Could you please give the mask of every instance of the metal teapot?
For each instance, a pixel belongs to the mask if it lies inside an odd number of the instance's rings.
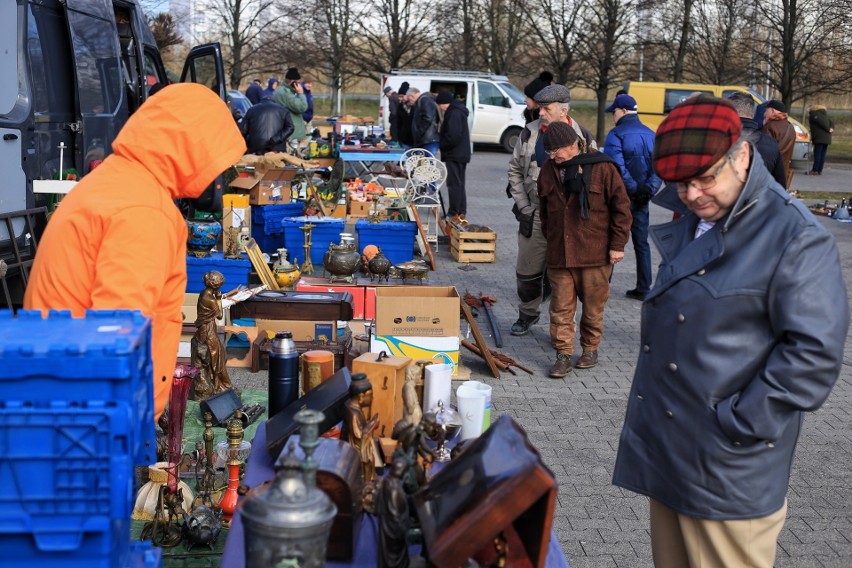
[[[371,258],[367,264],[371,282],[372,282],[374,275],[378,277],[378,282],[381,282],[383,277],[387,283],[389,279],[389,273],[392,263],[382,252],[380,248],[379,248],[376,254]]]
[[[342,242],[338,245],[330,242],[328,251],[324,255],[323,260],[324,272],[332,274],[328,282],[343,281],[350,283],[354,283],[354,274],[361,265],[361,256],[352,242]]]

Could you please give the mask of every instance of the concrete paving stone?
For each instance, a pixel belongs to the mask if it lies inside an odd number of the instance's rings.
[[[577,556],[569,555],[566,550],[566,555],[572,558],[580,558],[570,563],[571,568],[616,568],[619,566],[614,558],[610,557],[586,557],[584,552],[580,550]]]
[[[608,540],[601,544],[589,543],[583,546],[584,553],[591,557],[600,556],[611,557],[616,556],[627,557],[631,555],[635,556],[635,552],[631,545],[629,538],[633,537],[632,533],[619,533],[613,540]],[[601,531],[602,534],[611,534],[607,531]]]
[[[848,568],[849,564],[835,563],[839,560],[824,556],[816,556],[811,558],[776,558],[775,568]]]

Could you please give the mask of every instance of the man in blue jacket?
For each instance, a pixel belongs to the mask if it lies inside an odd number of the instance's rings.
[[[441,91],[436,98],[437,107],[444,113],[440,128],[440,156],[447,169],[447,187],[449,198],[449,204],[447,215],[453,222],[465,222],[466,208],[465,169],[471,158],[471,144],[468,120],[469,110],[460,102],[455,99],[450,91]]]
[[[756,148],[742,136],[740,117],[729,102],[704,95],[689,99],[675,108],[656,130],[654,169],[668,184],[654,200],[656,204],[675,193],[686,209],[684,216],[650,230],[662,259],[654,285],[643,306],[639,356],[630,393],[613,476],[613,484],[649,497],[652,552],[656,568],[695,566],[772,568],[775,559],[777,538],[784,525],[791,468],[805,413],[821,407],[839,376],[849,324],[848,300],[835,240],[823,224],[773,180]]]
[[[654,145],[654,132],[639,121],[637,104],[634,98],[626,94],[619,94],[605,111],[613,114],[616,125],[608,134],[603,151],[613,159],[620,169],[631,204],[632,221],[631,234],[637,265],[637,283],[635,288],[627,291],[625,296],[642,301],[650,289],[652,278],[651,253],[648,241],[649,219],[649,202],[663,183],[652,168],[652,157]]]

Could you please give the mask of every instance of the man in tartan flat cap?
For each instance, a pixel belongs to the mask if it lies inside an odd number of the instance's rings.
[[[684,216],[650,230],[662,259],[656,280],[643,305],[640,349],[613,476],[613,484],[649,497],[652,552],[656,568],[748,566],[770,568],[774,565],[777,539],[785,520],[791,466],[804,412],[819,409],[838,378],[849,321],[848,307],[835,239],[811,213],[774,181],[748,136],[742,136],[739,116],[729,102],[699,95],[677,106],[657,129],[653,161],[657,174],[669,184],[653,201],[659,203],[675,194],[684,207]]]

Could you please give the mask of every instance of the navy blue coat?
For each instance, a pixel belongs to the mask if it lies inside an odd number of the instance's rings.
[[[657,175],[653,169],[652,162],[655,135],[651,129],[643,125],[636,114],[627,114],[622,117],[607,136],[603,151],[613,159],[620,169],[628,195],[632,198],[640,185],[646,187],[652,195],[656,194],[663,182]]]
[[[245,94],[246,96],[252,104],[258,104],[262,98],[263,89],[260,84],[253,82],[246,88]]]
[[[651,229],[662,259],[657,278],[642,307],[641,347],[614,469],[613,484],[655,499],[675,511],[691,517],[718,520],[748,519],[766,516],[782,508],[786,496],[792,462],[804,412],[816,410],[825,401],[839,376],[849,321],[847,295],[834,238],[798,200],[792,199],[771,177],[755,151],[745,186],[731,212],[697,240],[693,236],[699,219],[692,213]]]
[[[446,110],[440,128],[440,156],[443,161],[449,161],[467,163],[471,161],[471,141],[468,120],[469,110],[460,102],[454,99]]]

